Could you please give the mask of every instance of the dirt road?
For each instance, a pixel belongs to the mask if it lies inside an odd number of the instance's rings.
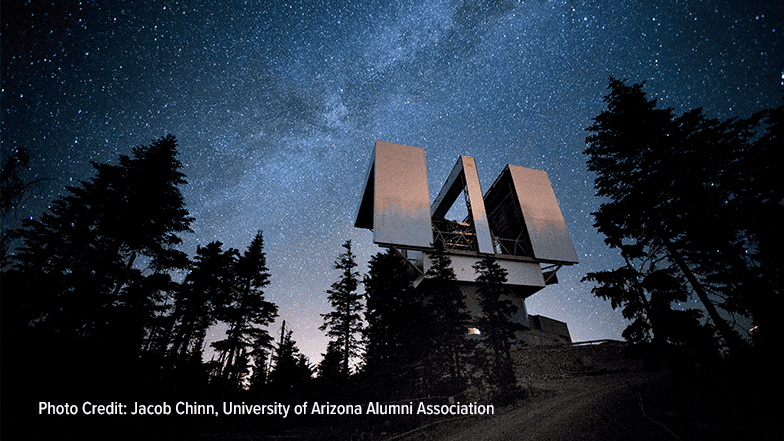
[[[431,426],[402,438],[406,440],[459,441],[498,441],[515,440],[538,441],[594,440],[600,441],[623,440],[697,440],[778,439],[780,427],[772,427],[773,421],[760,415],[753,418],[711,405],[691,395],[688,391],[672,387],[665,373],[628,372],[597,376],[548,381],[533,386],[538,395],[522,406],[482,419],[464,419]]]

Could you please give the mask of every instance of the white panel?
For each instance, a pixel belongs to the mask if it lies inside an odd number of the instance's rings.
[[[484,253],[494,253],[492,240],[480,184],[477,171],[476,164],[473,158],[461,156],[461,160],[465,176],[471,210],[477,237],[479,252]]]
[[[507,284],[543,288],[545,285],[540,265],[539,263],[535,263],[515,261],[509,261],[497,259],[498,264],[508,272],[508,277]]]
[[[507,285],[512,285],[529,287],[544,288],[545,284],[540,265],[536,263],[513,260],[505,260],[497,259],[496,262],[507,271],[508,277]],[[450,254],[451,266],[455,273],[457,280],[463,282],[476,282],[477,274],[473,266],[481,260],[481,257],[467,256]],[[424,259],[424,272],[428,271],[432,265],[431,256],[426,253]]]
[[[546,172],[517,166],[509,165],[510,170],[519,202],[521,207],[533,249],[534,257],[541,259],[569,263],[577,263],[577,256],[570,236],[550,182]]]
[[[402,246],[430,247],[433,237],[430,219],[430,202],[424,149],[381,141],[376,141],[375,148],[373,221],[374,243]]]
[[[468,192],[468,196],[471,212],[469,213],[473,219],[479,252],[490,254],[494,253],[492,241],[481,188],[474,159],[466,156],[460,156],[458,160],[431,207],[431,216],[435,219],[442,219],[454,204],[457,198],[464,190],[462,176],[465,180],[465,187]]]

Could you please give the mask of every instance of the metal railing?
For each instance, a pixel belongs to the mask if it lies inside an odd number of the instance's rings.
[[[504,254],[518,256],[533,256],[533,253],[530,244],[527,239],[522,236],[522,234],[515,239],[501,238],[491,234],[494,250],[499,254]]]
[[[434,243],[442,243],[444,250],[478,251],[476,235],[472,226],[454,221],[444,221],[440,222],[433,222],[432,225]]]

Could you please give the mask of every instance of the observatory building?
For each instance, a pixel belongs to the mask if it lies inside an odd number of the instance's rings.
[[[435,244],[440,244],[449,256],[470,313],[475,317],[481,314],[476,292],[476,273],[472,266],[489,254],[508,272],[507,290],[510,299],[519,309],[514,319],[527,330],[518,334],[518,341],[534,345],[572,342],[566,323],[544,317],[527,315],[525,299],[548,285],[557,283],[556,273],[562,266],[577,264],[577,258],[570,236],[546,172],[508,164],[487,191],[483,195],[474,159],[467,156],[460,156],[435,200],[431,204],[424,149],[376,140],[354,227],[372,230],[374,244],[397,251],[409,264],[409,274],[416,289],[426,290],[430,281],[425,275],[430,267]],[[447,217],[456,211],[460,215],[456,220]],[[471,329],[476,334],[482,330]]]

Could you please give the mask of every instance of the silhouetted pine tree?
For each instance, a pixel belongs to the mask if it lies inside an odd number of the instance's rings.
[[[249,389],[252,395],[259,399],[267,393],[267,388],[269,376],[269,368],[268,361],[270,354],[269,349],[263,345],[259,345],[253,347],[250,353],[253,363],[253,372],[250,380]]]
[[[177,248],[181,241],[178,234],[188,230],[191,220],[185,208],[179,186],[186,183],[177,154],[176,139],[169,135],[148,145],[134,148],[132,156],[121,155],[117,165],[93,163],[97,176],[66,189],[66,194],[52,202],[50,210],[34,220],[27,220],[17,232],[21,242],[13,269],[3,275],[3,298],[9,298],[16,314],[15,326],[39,344],[35,357],[25,357],[32,365],[29,373],[45,382],[48,375],[60,372],[69,379],[67,383],[55,381],[56,387],[79,383],[74,379],[83,378],[105,390],[117,378],[130,377],[121,384],[133,389],[133,380],[140,377],[137,367],[141,351],[156,319],[165,309],[166,302],[177,286],[171,279],[170,272],[188,266],[187,256]],[[66,367],[55,372],[35,372],[51,360],[74,360],[71,371]]]
[[[308,390],[312,379],[313,370],[308,361],[306,356],[300,353],[292,337],[293,331],[287,331],[275,351],[275,365],[269,375],[269,391],[277,399],[292,402],[299,401]]]
[[[353,401],[357,398],[356,393],[357,389],[348,387],[348,383],[351,379],[343,375],[342,370],[342,350],[337,346],[337,341],[333,340],[328,342],[326,352],[322,354],[322,359],[318,364],[315,369],[316,376],[313,380],[313,389],[310,394],[311,399],[321,401],[331,400],[335,401],[339,400],[344,402]]]
[[[355,270],[356,266],[355,257],[351,250],[351,241],[347,240],[343,245],[346,251],[340,255],[333,268],[341,270],[341,276],[339,280],[331,285],[331,289],[327,291],[329,300],[333,309],[330,313],[322,314],[325,323],[318,329],[327,331],[327,336],[335,340],[340,348],[342,356],[341,365],[341,371],[344,376],[350,375],[350,361],[359,355],[359,336],[363,327],[361,314],[363,307],[360,295],[357,290],[359,282],[359,273]]]
[[[22,177],[23,173],[28,167],[30,158],[29,154],[25,148],[16,148],[10,155],[5,157],[0,172],[0,213],[4,214],[20,202],[35,181],[27,182]]]
[[[425,276],[432,279],[426,302],[426,309],[428,313],[426,336],[429,356],[426,370],[432,392],[437,395],[452,395],[462,392],[467,385],[466,378],[466,367],[475,345],[474,341],[467,338],[470,316],[467,312],[463,294],[456,284],[456,275],[451,266],[451,259],[444,251],[442,246],[436,245],[436,251],[431,257],[431,266]]]
[[[237,391],[245,387],[245,382],[249,364],[248,356],[250,348],[270,348],[272,339],[267,330],[262,328],[269,325],[277,316],[277,306],[265,300],[263,290],[269,283],[269,274],[266,264],[266,257],[263,251],[263,240],[261,231],[259,231],[243,255],[237,259],[233,267],[234,281],[228,302],[223,302],[216,310],[217,319],[227,324],[226,338],[211,344],[219,353],[219,362],[220,366],[218,375],[227,392]]]
[[[735,179],[744,179],[732,201],[737,204],[733,209],[736,231],[747,231],[743,238],[753,238],[746,249],[736,255],[741,255],[749,270],[746,279],[754,278],[742,295],[729,299],[724,306],[733,311],[748,311],[758,327],[753,335],[754,341],[770,353],[772,360],[776,360],[780,343],[784,338],[784,330],[779,323],[779,312],[784,310],[784,298],[782,276],[783,267],[780,263],[781,251],[784,247],[784,232],[781,227],[784,222],[784,186],[780,185],[781,180],[780,165],[780,154],[784,140],[784,105],[755,115],[761,118],[761,126],[765,128],[744,156],[743,161],[733,163],[731,174]]]
[[[714,356],[718,353],[714,341],[710,337],[713,331],[700,323],[702,312],[696,309],[673,309],[671,304],[686,302],[689,296],[689,291],[675,268],[666,264],[659,268],[659,261],[639,259],[647,253],[640,247],[621,246],[622,254],[626,261],[626,266],[617,269],[589,273],[582,279],[597,283],[591,292],[598,297],[610,301],[613,309],[621,308],[624,318],[631,320],[631,324],[623,331],[623,337],[628,341],[634,343],[654,343],[656,357],[666,357],[669,345],[676,345],[693,354],[703,362],[708,361],[711,350]]]
[[[504,285],[507,281],[507,271],[498,264],[492,256],[487,256],[473,266],[477,274],[476,281],[479,285],[477,292],[482,311],[482,315],[477,322],[485,349],[485,358],[484,362],[486,377],[494,399],[502,403],[511,398],[518,392],[514,363],[511,354],[511,346],[516,339],[515,332],[524,328],[520,325],[514,322],[513,317],[517,312],[517,307],[504,296],[508,295]]]
[[[682,209],[681,203],[686,195],[680,193],[677,183],[684,179],[681,167],[675,164],[676,156],[690,156],[688,144],[680,145],[683,137],[675,135],[698,131],[698,126],[704,122],[700,115],[686,115],[677,131],[672,109],[656,109],[656,100],[648,100],[640,84],[628,86],[623,82],[610,78],[610,92],[605,98],[609,108],[594,119],[594,123],[588,130],[595,133],[586,139],[589,146],[584,152],[589,155],[588,169],[599,173],[596,179],[597,195],[610,197],[610,201],[601,205],[600,210],[594,214],[597,228],[607,236],[606,242],[614,248],[630,241],[667,254],[688,278],[691,274],[690,282],[728,343],[735,341],[734,333],[716,311],[703,283],[692,276],[692,269],[684,264],[679,244]],[[681,150],[679,154],[674,153],[676,147]],[[707,192],[702,189],[703,196],[708,197]]]
[[[176,321],[172,334],[169,355],[172,365],[182,367],[194,364],[199,367],[202,361],[204,340],[208,328],[217,322],[216,310],[230,301],[235,279],[234,266],[238,257],[238,250],[232,249],[223,252],[221,242],[213,241],[204,247],[198,246],[194,264],[175,297],[172,316]]]
[[[365,347],[364,364],[362,371],[365,381],[370,383],[374,399],[385,400],[415,397],[417,392],[422,390],[426,369],[425,362],[428,352],[426,328],[426,315],[421,294],[414,290],[406,271],[407,264],[392,248],[373,256],[369,264],[369,274],[364,278],[366,305],[365,318],[367,325],[364,331]]]
[[[777,225],[784,221],[784,190],[776,183],[775,156],[780,147],[781,108],[756,114],[748,119],[715,120],[705,117],[698,108],[675,118],[672,109],[657,109],[655,99],[648,99],[640,84],[630,86],[611,77],[606,111],[595,117],[587,142],[588,168],[598,174],[595,183],[598,195],[609,199],[594,215],[597,227],[611,247],[642,246],[647,253],[640,260],[658,260],[661,267],[672,266],[698,296],[726,344],[734,348],[739,346],[737,334],[719,314],[714,305],[719,301],[727,311],[751,315],[762,334],[781,332],[768,312],[782,307],[780,271],[770,250],[780,248],[782,241]]]
[[[343,379],[342,370],[342,352],[336,341],[333,340],[328,342],[326,353],[322,354],[323,357],[317,368],[317,373],[319,378],[323,379],[325,383],[334,383]]]
[[[9,234],[9,220],[8,216],[12,214],[25,197],[31,193],[32,189],[45,180],[44,178],[25,180],[23,175],[29,168],[30,155],[25,148],[19,147],[12,150],[8,156],[3,155],[4,159],[0,171],[0,269],[11,263],[7,254],[10,246],[11,238]]]

